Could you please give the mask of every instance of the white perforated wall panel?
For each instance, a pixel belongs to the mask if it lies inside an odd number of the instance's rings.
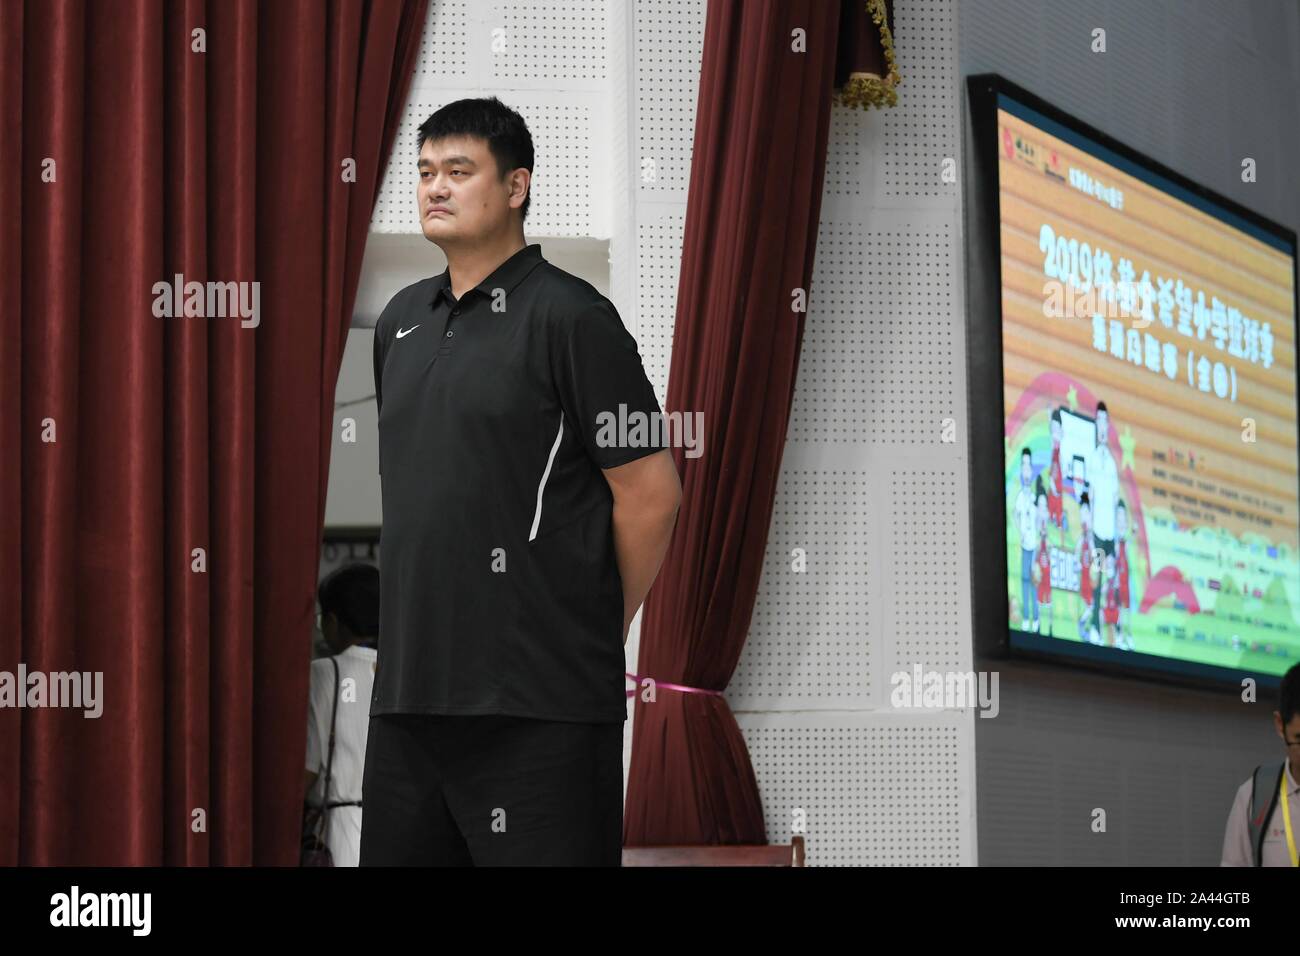
[[[971,710],[902,710],[890,706],[891,673],[912,668],[968,672],[971,662],[965,436],[965,373],[959,184],[942,179],[945,158],[960,168],[954,11],[942,0],[898,0],[895,31],[903,79],[899,110],[882,114],[834,110],[818,246],[793,412],[750,637],[727,696],[747,739],[763,798],[769,839],[788,842],[797,808],[806,815],[809,865],[961,864],[975,862],[973,716]],[[636,292],[638,341],[661,399],[666,394],[706,8],[704,1],[636,0],[634,21]]]
[[[509,88],[543,86],[553,88],[603,90],[608,76],[606,0],[533,0],[525,2],[493,2],[494,50],[506,46],[507,54],[489,58],[491,85]]]
[[[642,201],[670,200],[684,203],[689,181],[706,9],[704,0],[635,0],[636,71],[635,103],[638,164],[640,177],[638,199]]]
[[[787,840],[796,820],[806,832],[808,865],[829,866],[953,865],[970,862],[967,833],[971,783],[963,753],[968,736],[961,715],[936,713],[906,720],[871,714],[820,715],[772,712],[737,714],[758,782],[769,837]]]
[[[952,200],[953,187],[940,179],[937,168],[944,157],[956,157],[961,127],[952,119],[957,89],[955,65],[957,16],[955,3],[950,0],[930,0],[926,2],[898,2],[894,8],[899,69],[904,79],[899,91],[899,106],[884,113],[883,151],[880,157],[884,181],[883,197],[910,201],[933,199],[946,208]]]
[[[870,585],[875,574],[869,546],[882,520],[881,509],[874,507],[869,479],[865,472],[822,469],[801,470],[787,466],[782,473],[768,539],[766,574],[756,601],[743,668],[732,685],[732,701],[742,689],[748,704],[781,709],[812,701],[821,707],[850,707],[859,701],[872,676],[871,620],[883,612],[871,599]],[[806,573],[786,573],[796,548],[805,549]],[[757,635],[797,635],[797,639],[754,642]]]
[[[825,193],[811,296],[812,306],[803,345],[789,434],[791,441],[894,444],[913,447],[934,445],[941,435],[936,423],[955,414],[965,395],[954,391],[962,355],[956,348],[964,333],[960,324],[934,318],[954,315],[959,274],[955,269],[955,232],[950,212],[928,209],[871,209],[858,204],[856,191],[835,192],[828,187]],[[860,218],[833,218],[860,211]],[[848,124],[836,123],[833,131],[845,130]]]
[[[661,407],[665,402],[669,372],[685,219],[685,203],[676,204],[637,202],[636,298],[638,335],[637,340],[647,374],[654,385]]]
[[[634,78],[631,92],[634,190],[637,252],[635,274],[638,339],[647,371],[662,405],[666,396],[690,172],[706,12],[705,0],[635,0],[634,24]]]

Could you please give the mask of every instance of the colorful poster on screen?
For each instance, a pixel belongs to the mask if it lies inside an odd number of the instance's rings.
[[[1294,248],[1020,106],[1003,103],[998,114],[1008,600],[1012,632],[1225,668],[1280,675],[1300,657],[1300,479],[1297,467]]]

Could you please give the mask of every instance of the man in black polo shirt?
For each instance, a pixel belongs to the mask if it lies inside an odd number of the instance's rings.
[[[624,650],[628,629],[663,560],[681,496],[676,468],[657,431],[611,435],[608,418],[658,420],[660,410],[633,341],[610,301],[588,283],[550,264],[523,236],[533,165],[532,140],[520,115],[493,98],[455,101],[433,114],[420,128],[418,207],[424,236],[446,253],[448,270],[398,291],[377,321],[374,351],[383,514],[380,637],[363,786],[362,865],[619,864],[621,855],[623,722],[626,714]]]

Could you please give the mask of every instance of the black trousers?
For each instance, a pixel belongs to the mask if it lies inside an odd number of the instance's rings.
[[[390,714],[370,717],[363,780],[363,807],[360,866],[447,866],[522,865],[617,866],[621,864],[623,788],[623,723],[578,723],[515,717]]]

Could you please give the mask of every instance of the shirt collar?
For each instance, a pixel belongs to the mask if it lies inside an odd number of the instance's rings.
[[[481,292],[491,298],[495,289],[500,288],[508,295],[536,265],[544,261],[539,243],[530,243],[518,250],[503,262],[470,292]],[[432,299],[429,304],[432,308],[436,304],[439,297],[445,294],[449,304],[452,300],[450,286],[450,272],[448,268],[434,279]]]

